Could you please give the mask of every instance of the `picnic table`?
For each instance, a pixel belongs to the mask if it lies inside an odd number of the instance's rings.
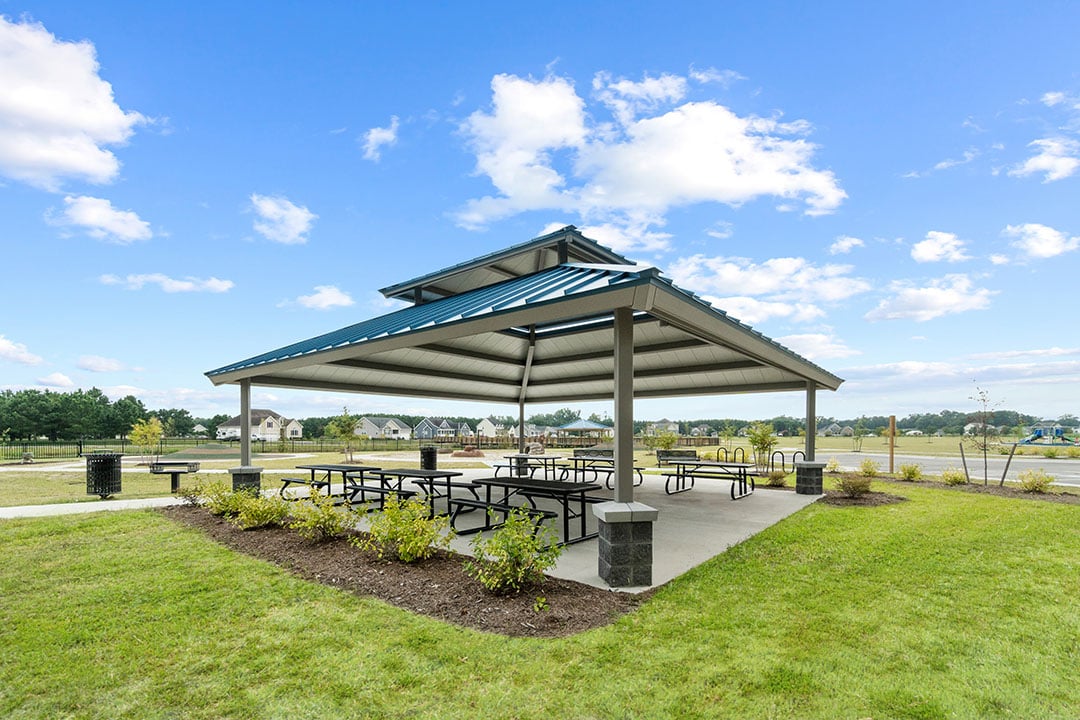
[[[562,459],[562,456],[555,455],[524,453],[517,453],[504,456],[504,458],[512,462],[507,465],[496,465],[496,475],[500,467],[506,467],[511,470],[510,475],[524,476],[527,470],[530,477],[534,476],[536,470],[543,469],[545,479],[549,476],[554,481],[557,469],[557,461]]]
[[[614,457],[597,455],[576,455],[567,459],[571,464],[562,466],[561,480],[567,480],[572,472],[574,481],[582,481],[590,471],[595,481],[599,481],[601,473],[605,475],[605,484],[608,489],[612,489],[615,469]],[[637,476],[634,486],[640,486],[643,482],[642,467],[634,467],[633,469]]]
[[[587,495],[591,491],[602,489],[600,485],[593,483],[584,483],[517,477],[494,477],[474,480],[473,482],[485,487],[485,502],[489,505],[498,505],[507,506],[512,497],[519,495],[526,499],[532,509],[536,509],[535,497],[553,499],[560,503],[562,514],[562,540],[558,543],[564,546],[597,537],[597,532],[587,533],[586,505],[594,500]],[[570,533],[570,520],[575,517],[580,518],[580,532],[573,537]],[[492,503],[492,488],[503,488],[501,502]],[[571,500],[575,500],[579,508],[576,513],[571,510]]]
[[[755,466],[749,463],[682,459],[672,459],[670,463],[676,467],[675,473],[666,474],[665,492],[670,495],[688,491],[694,487],[695,480],[700,478],[719,479],[727,479],[732,481],[731,492],[732,501],[751,495],[755,488],[753,479],[749,476],[749,469]]]
[[[369,473],[380,480],[380,488],[385,491],[406,492],[403,488],[404,480],[412,480],[421,486],[426,493],[429,504],[431,517],[435,516],[435,501],[437,497],[444,497],[440,490],[445,490],[445,497],[450,498],[453,487],[467,487],[472,484],[454,482],[453,478],[462,476],[463,473],[458,471],[431,469],[392,469],[388,470],[376,469]],[[374,490],[371,486],[354,484],[350,485],[352,492],[351,498],[355,498],[356,494]],[[474,491],[473,496],[477,497]]]
[[[150,463],[150,472],[153,474],[169,474],[171,477],[171,493],[178,493],[180,489],[179,475],[198,472],[200,468],[200,462],[178,461],[158,461]]]
[[[342,478],[342,490],[341,497],[345,497],[348,493],[346,485],[349,481],[349,473],[358,473],[362,476],[366,472],[375,471],[381,469],[374,466],[367,466],[348,464],[308,464],[306,465],[297,465],[297,469],[310,471],[310,479],[306,480],[298,478],[282,478],[283,485],[279,494],[284,498],[284,492],[291,484],[307,484],[315,491],[324,487],[328,497],[334,496],[331,489],[334,473],[340,473]],[[317,473],[323,473],[322,478],[317,478]]]

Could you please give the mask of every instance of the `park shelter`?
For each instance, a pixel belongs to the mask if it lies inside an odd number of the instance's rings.
[[[633,510],[633,399],[793,391],[806,393],[806,459],[813,461],[817,390],[836,390],[843,380],[666,280],[657,268],[635,264],[568,226],[554,233],[383,289],[384,296],[411,303],[397,311],[238,361],[206,373],[214,385],[239,384],[241,416],[249,412],[251,386],[350,392],[516,404],[521,427],[527,404],[614,400],[615,502]],[[242,434],[242,464],[250,465],[250,445]]]

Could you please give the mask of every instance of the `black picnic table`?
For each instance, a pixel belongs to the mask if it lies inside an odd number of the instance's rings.
[[[728,479],[732,480],[731,493],[732,500],[740,499],[753,493],[755,488],[753,479],[748,474],[752,464],[746,463],[684,459],[671,459],[670,463],[676,467],[676,473],[667,475],[668,479],[665,485],[665,492],[670,495],[688,491],[694,487],[695,478]]]
[[[512,461],[510,468],[517,471],[510,474],[514,475],[523,476],[526,470],[530,470],[530,477],[536,469],[543,469],[545,478],[550,476],[554,481],[557,469],[557,462],[562,456],[539,453],[516,453],[509,455],[505,455],[504,458]]]
[[[198,472],[200,468],[200,462],[178,461],[157,461],[150,464],[150,472],[153,474],[169,474],[171,477],[171,493],[178,493],[180,488],[179,475]]]
[[[560,480],[567,480],[571,472],[575,481],[583,480],[587,473],[592,472],[595,481],[599,481],[601,472],[606,475],[605,485],[609,489],[613,489],[613,481],[615,469],[615,461],[613,457],[596,455],[578,455],[567,458],[573,466],[564,466]],[[637,479],[634,483],[635,488],[643,483],[642,467],[632,467]]]
[[[515,495],[520,495],[528,501],[531,507],[536,508],[533,498],[539,497],[557,500],[561,503],[563,532],[560,545],[572,544],[596,537],[597,532],[587,533],[586,504],[590,501],[587,495],[590,491],[602,489],[599,484],[536,479],[519,477],[493,477],[473,480],[477,484],[485,486],[485,502],[491,505],[492,487],[503,489],[502,505],[508,505],[509,499]],[[579,502],[579,511],[575,517],[580,517],[580,533],[576,536],[570,536],[570,520],[572,516],[570,502],[573,497]]]
[[[453,478],[463,476],[462,472],[456,471],[432,469],[375,469],[369,473],[374,477],[378,477],[383,488],[401,491],[404,481],[409,479],[419,481],[428,497],[431,518],[435,516],[435,498],[441,496],[436,486],[440,484],[445,491],[445,497],[450,498],[453,484]],[[357,492],[362,492],[364,487],[353,484],[352,486],[354,498]],[[396,479],[396,488],[392,487]]]
[[[299,469],[310,470],[311,485],[314,492],[317,480],[316,474],[320,472],[324,473],[323,479],[326,483],[326,493],[328,497],[332,495],[331,489],[333,473],[340,473],[342,478],[342,492],[340,496],[344,497],[347,491],[345,487],[350,473],[359,473],[362,479],[364,473],[379,470],[379,467],[348,464],[311,464],[295,466]]]

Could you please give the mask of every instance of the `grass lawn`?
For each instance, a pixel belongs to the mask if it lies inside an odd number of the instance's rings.
[[[1080,707],[1080,557],[1080,507],[889,484],[884,490],[909,497],[909,502],[870,508],[836,508],[817,503],[672,582],[633,613],[604,628],[566,639],[511,639],[465,630],[295,578],[274,566],[233,553],[149,511],[0,521],[0,716],[7,718],[323,718],[327,717],[594,718],[717,717],[744,718],[1075,718]]]

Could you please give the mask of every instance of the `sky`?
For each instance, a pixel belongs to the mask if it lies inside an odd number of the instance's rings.
[[[0,0],[0,223],[5,311],[0,314],[0,389],[68,391],[98,387],[114,400],[132,394],[151,408],[187,408],[195,417],[238,413],[238,390],[211,386],[205,371],[394,310],[377,289],[522,242],[568,224],[636,262],[654,265],[678,285],[845,379],[839,391],[818,393],[817,413],[840,418],[971,409],[981,388],[998,407],[1050,418],[1080,411],[1080,59],[1075,50],[1080,4],[1068,2],[440,3],[35,2]],[[252,405],[297,418],[340,414],[516,415],[512,405],[255,389]],[[637,401],[638,419],[803,416],[803,393]],[[582,403],[584,415],[610,411],[605,403]]]

